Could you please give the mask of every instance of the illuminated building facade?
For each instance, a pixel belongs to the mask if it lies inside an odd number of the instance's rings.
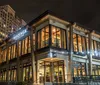
[[[79,76],[94,75],[100,75],[100,34],[95,32],[96,31],[91,31],[84,27],[76,23],[71,24],[73,23],[68,22],[56,17],[57,16],[52,15],[52,13],[48,11],[47,11],[26,25],[28,25],[19,30],[17,32],[10,36],[8,40],[4,41],[4,44],[1,45],[0,54],[0,81],[24,81],[37,83],[41,85],[46,82],[71,82],[73,81],[73,77]]]
[[[7,37],[8,34],[14,32],[15,31],[20,27],[25,25],[26,24],[25,21],[20,18],[19,19],[17,15],[16,17],[16,14],[14,10],[8,5],[3,5],[5,6],[0,6],[0,42],[2,39],[3,38]]]

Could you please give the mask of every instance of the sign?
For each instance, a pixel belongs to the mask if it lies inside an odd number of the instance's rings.
[[[15,35],[13,37],[14,40],[17,40],[22,37],[27,33],[27,29],[23,29],[25,30],[20,31]]]

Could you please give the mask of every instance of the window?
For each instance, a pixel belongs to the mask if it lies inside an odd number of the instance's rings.
[[[62,48],[66,49],[66,39],[65,30],[63,30],[63,29],[52,26],[51,25],[51,30],[52,34],[51,32],[52,40],[52,45],[53,47]]]
[[[13,59],[13,50],[14,52],[13,48],[13,44],[11,47],[11,59]]]
[[[86,38],[86,48],[87,54],[89,51],[89,40],[90,39]]]
[[[86,38],[82,36],[82,49],[85,54],[86,52],[86,43],[85,45],[86,41]]]
[[[79,52],[82,52],[82,44],[81,37],[82,36],[78,35],[78,46]]]
[[[32,66],[26,66],[24,67],[23,68],[23,81],[32,81]]]
[[[11,57],[11,47],[9,47],[8,50],[8,58],[10,61]]]
[[[21,41],[19,41],[18,44],[18,56],[21,56]]]
[[[33,47],[35,51],[35,34],[33,34]]]
[[[48,26],[46,27],[45,27],[42,29],[38,31],[38,49],[41,48],[43,48],[49,45],[49,26]]]
[[[97,41],[93,40],[92,43],[92,55],[95,56],[100,56],[99,51],[100,53],[100,43]]]
[[[74,50],[72,51],[77,52],[78,50],[78,46],[77,41],[76,34],[73,34],[73,48]]]
[[[30,35],[28,38],[28,53],[32,52],[31,51],[31,47],[30,40],[31,42],[30,37]]]
[[[16,56],[16,44],[12,47],[14,48],[13,51],[14,52],[13,55],[14,59]]]
[[[2,61],[3,62],[7,61],[6,60],[7,50],[5,50],[7,49],[3,50],[2,58],[3,56]]]
[[[25,40],[22,40],[22,55],[26,54],[25,53]]]
[[[26,37],[25,40],[25,54],[27,54],[28,48],[28,37]]]
[[[85,37],[74,33],[73,36],[73,51],[76,52],[85,53],[86,55],[86,51],[88,46],[88,39],[87,41]]]

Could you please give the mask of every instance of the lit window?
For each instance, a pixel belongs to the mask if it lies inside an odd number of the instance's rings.
[[[52,39],[52,46],[59,48],[63,48],[66,49],[66,39],[65,30],[63,30],[63,29],[52,26],[51,29],[52,35],[51,33]]]
[[[48,26],[38,31],[38,49],[41,48],[43,48],[49,45],[49,27]]]

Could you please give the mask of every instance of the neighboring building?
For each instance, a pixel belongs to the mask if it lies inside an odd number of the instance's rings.
[[[30,82],[31,81],[40,85],[41,85],[46,82],[53,82],[51,83],[58,82],[71,82],[73,81],[72,77],[80,76],[93,75],[100,75],[100,34],[95,32],[96,31],[91,31],[84,27],[76,23],[71,24],[73,23],[68,22],[56,17],[57,16],[52,15],[52,13],[48,11],[47,11],[35,19],[33,20],[24,27],[16,32],[12,35],[11,35],[9,39],[5,41],[4,42],[0,47],[0,81],[26,81]]]
[[[15,31],[20,27],[24,25],[26,25],[22,23],[22,19],[21,19],[17,17],[16,18],[15,11],[8,5],[3,5],[5,6],[0,6],[0,38],[4,38],[8,36],[7,35],[14,31]]]

